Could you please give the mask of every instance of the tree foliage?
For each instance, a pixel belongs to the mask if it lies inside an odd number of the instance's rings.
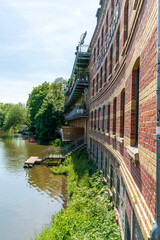
[[[0,107],[0,127],[2,127],[5,131],[10,129],[13,128],[18,128],[19,126],[27,124],[27,110],[25,106],[20,103],[18,104],[1,104]]]
[[[31,131],[35,133],[40,139],[47,140],[54,137],[56,134],[56,130],[63,124],[64,120],[63,112],[64,102],[64,90],[66,82],[63,78],[58,78],[51,84],[45,82],[41,85],[37,87],[35,87],[29,96],[28,103],[27,101],[29,119],[30,121],[30,127]]]

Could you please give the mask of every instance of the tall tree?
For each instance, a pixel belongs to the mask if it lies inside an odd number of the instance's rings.
[[[18,127],[27,123],[27,110],[25,106],[19,103],[20,104],[10,105],[9,109],[8,107],[8,112],[6,113],[3,125],[3,129],[5,130],[9,130],[11,128],[18,128]]]
[[[46,140],[52,138],[56,135],[56,130],[63,124],[64,120],[63,112],[64,102],[64,90],[66,85],[66,81],[62,78],[58,78],[48,87],[47,91],[45,88],[45,94],[43,94],[44,98],[41,99],[41,104],[40,102],[38,106],[33,104],[38,101],[39,97],[39,93],[36,91],[36,96],[34,96],[34,101],[30,101],[30,97],[29,98],[28,105],[29,113],[31,124],[32,127],[34,123],[34,131],[39,138]],[[32,96],[32,99],[35,92],[32,91],[31,95],[29,96]],[[34,113],[35,114],[31,115],[32,109],[33,107]],[[39,86],[37,90],[39,91],[42,88]],[[30,118],[33,117],[34,115],[34,118]]]
[[[42,83],[44,84],[38,86],[34,88],[29,96],[29,98],[27,102],[28,114],[28,115],[30,122],[30,130],[35,133],[36,131],[36,124],[37,126],[36,118],[37,114],[43,103],[44,98],[46,97],[50,88],[50,84],[46,82]]]

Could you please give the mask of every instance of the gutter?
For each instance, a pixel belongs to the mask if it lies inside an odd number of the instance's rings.
[[[151,235],[151,240],[160,240],[160,0],[158,0],[158,31],[157,56],[157,123],[156,136],[157,150],[156,169],[156,221],[153,227]]]

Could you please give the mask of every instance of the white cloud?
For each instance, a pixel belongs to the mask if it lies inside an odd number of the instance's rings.
[[[69,77],[71,72],[74,60],[74,53],[81,34],[87,30],[88,34],[86,41],[90,42],[96,22],[95,15],[98,6],[99,0],[81,0],[77,1],[73,0],[58,0],[60,1],[52,0],[1,0],[0,21],[0,29],[1,33],[0,44],[0,83],[4,79],[14,83],[22,81],[25,86],[25,91],[29,93],[30,89],[28,83],[33,82],[34,86],[41,83],[49,78],[53,79],[59,76]],[[15,88],[15,92],[20,95],[20,91]],[[18,89],[21,87],[19,84]],[[28,79],[27,76],[31,76]]]

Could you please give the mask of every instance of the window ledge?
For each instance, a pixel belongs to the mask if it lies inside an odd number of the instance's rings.
[[[104,131],[100,131],[102,132],[100,133],[104,135],[106,133]]]
[[[121,55],[124,56],[125,54],[126,47],[127,43],[127,40],[126,40],[122,50]]]
[[[111,133],[107,132],[104,134],[108,137],[111,135],[109,134]]]
[[[127,152],[129,155],[131,161],[132,161],[136,166],[139,160],[139,154],[138,147],[127,146]]]
[[[105,85],[107,84],[107,81],[105,81],[102,86],[102,88],[106,86]]]
[[[109,82],[112,77],[112,73],[111,73],[108,78],[107,81]]]
[[[115,135],[110,135],[112,139],[116,140],[114,139],[116,139],[116,135],[114,134]]]
[[[124,138],[120,137],[117,138],[117,139],[120,144],[123,145],[124,145]]]
[[[119,61],[118,60],[114,68],[114,71],[116,71],[116,70],[119,65]]]

